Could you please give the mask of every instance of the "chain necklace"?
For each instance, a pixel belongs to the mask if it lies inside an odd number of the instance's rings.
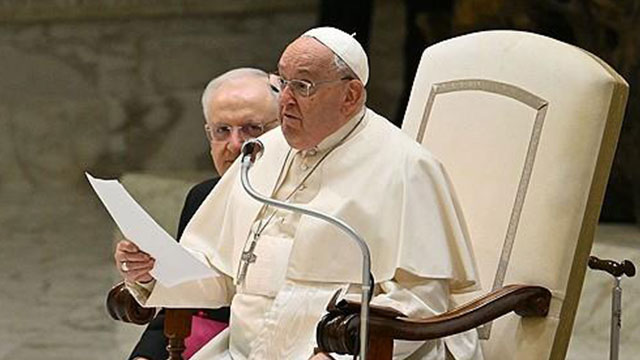
[[[239,286],[244,280],[248,270],[249,264],[253,263],[257,260],[257,256],[254,252],[258,241],[262,233],[273,219],[278,211],[278,209],[274,209],[265,220],[260,220],[255,231],[250,231],[249,236],[245,242],[245,245],[241,256],[237,274],[233,285]],[[332,152],[346,141],[346,140],[362,122],[366,113],[366,109],[356,124],[333,146],[320,158],[303,178],[283,200],[284,202],[288,202],[295,193],[302,187],[304,183],[315,171],[319,166]],[[292,152],[292,148],[289,149],[280,170],[277,180],[271,193],[271,197],[275,196],[277,190],[282,184],[286,175],[290,170],[293,160],[289,161],[290,156]],[[269,205],[263,205],[257,216],[258,219],[267,212],[270,207]],[[251,232],[253,232],[253,236],[251,238]],[[285,166],[288,170],[285,172]],[[287,167],[287,162],[290,165]],[[247,250],[247,244],[249,245]]]

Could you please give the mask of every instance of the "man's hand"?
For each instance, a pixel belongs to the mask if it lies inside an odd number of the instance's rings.
[[[329,355],[329,354],[321,352],[315,354],[308,360],[334,360],[334,358]]]
[[[133,243],[127,240],[122,240],[117,244],[114,256],[117,269],[126,281],[133,282],[138,282],[145,283],[154,279],[149,273],[153,268],[155,260],[146,253],[142,251]]]

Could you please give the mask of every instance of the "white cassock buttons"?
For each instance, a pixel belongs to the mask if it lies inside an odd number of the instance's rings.
[[[307,164],[303,163],[304,164],[300,164],[302,165],[300,166],[303,171],[304,171],[308,170],[309,166]]]

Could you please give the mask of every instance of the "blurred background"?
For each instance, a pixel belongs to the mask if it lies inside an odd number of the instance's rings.
[[[419,58],[423,48],[450,37],[484,29],[518,29],[536,32],[582,47],[611,64],[631,85],[626,116],[607,190],[594,255],[640,261],[640,93],[640,0],[493,0],[385,1],[283,0],[261,1],[239,0],[0,0],[0,227],[5,231],[0,246],[0,359],[120,359],[127,355],[141,328],[108,320],[103,303],[108,288],[118,280],[112,262],[113,241],[117,236],[114,225],[83,178],[86,170],[99,177],[120,177],[127,187],[170,233],[175,233],[178,214],[188,186],[213,175],[200,105],[200,95],[208,80],[229,69],[246,65],[274,71],[279,56],[287,43],[309,28],[320,24],[337,26],[357,37],[368,50],[372,77],[368,86],[368,106],[400,125]],[[605,359],[608,353],[609,305],[610,278],[588,272],[569,355],[573,359]],[[623,358],[633,358],[639,349],[640,307],[629,300],[640,293],[636,278],[624,283]]]

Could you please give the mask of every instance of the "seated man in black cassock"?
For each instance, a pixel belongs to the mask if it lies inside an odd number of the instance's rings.
[[[217,171],[222,176],[239,154],[242,144],[246,139],[256,137],[277,125],[277,112],[276,95],[269,86],[267,74],[260,70],[249,68],[242,68],[229,71],[213,79],[207,86],[202,97],[202,105],[206,122],[205,131],[210,144],[210,153]],[[184,355],[186,359],[220,331],[227,326],[229,319],[229,307],[219,309],[199,311],[192,320],[192,335],[186,339],[187,348]],[[167,341],[163,331],[165,315],[162,309],[144,331],[129,358],[136,360],[163,360],[168,358]],[[202,202],[221,178],[216,177],[195,185],[189,192],[182,210],[176,238],[180,238],[187,224]],[[132,242],[124,241],[119,244],[115,254],[116,262],[120,263],[119,253],[138,250]],[[128,268],[129,273],[137,271],[133,268]],[[120,271],[124,270],[119,266]]]

